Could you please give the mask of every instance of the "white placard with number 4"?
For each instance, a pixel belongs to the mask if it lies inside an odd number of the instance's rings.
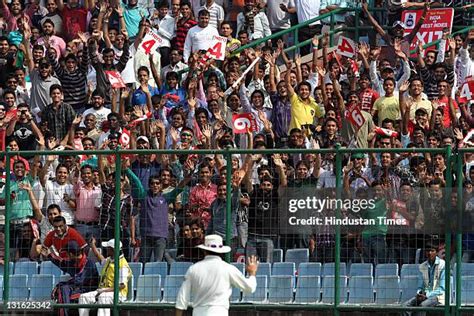
[[[220,36],[216,36],[214,35],[211,40],[210,43],[211,43],[210,47],[207,52],[207,53],[210,57],[211,58],[217,60],[221,60],[223,61],[225,59],[226,51],[227,38]]]
[[[139,46],[139,49],[145,52],[146,55],[148,55],[153,52],[154,52],[160,47],[163,45],[163,39],[156,33],[152,31],[149,31],[144,37],[142,41]]]
[[[356,46],[354,41],[349,38],[344,37],[340,35],[338,42],[337,49],[337,53],[342,56],[347,56],[345,57],[351,58],[355,56],[356,52]]]

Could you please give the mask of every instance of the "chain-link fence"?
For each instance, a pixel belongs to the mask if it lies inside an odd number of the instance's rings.
[[[368,310],[381,312],[434,311],[451,315],[461,311],[469,313],[474,303],[474,269],[471,225],[472,195],[470,149],[460,149],[454,154],[449,146],[443,149],[351,149],[338,147],[331,149],[309,149],[190,151],[181,150],[51,151],[37,157],[35,152],[6,152],[2,194],[3,224],[1,243],[3,266],[3,306],[5,311],[24,310],[68,310],[81,308],[144,309],[173,308],[188,267],[204,257],[199,248],[207,234],[219,234],[233,250],[224,258],[245,274],[245,256],[258,255],[257,289],[253,294],[234,289],[230,298],[232,309],[319,310],[337,313]]]

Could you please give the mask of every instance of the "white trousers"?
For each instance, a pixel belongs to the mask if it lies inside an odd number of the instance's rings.
[[[193,316],[217,316],[215,315],[224,316],[228,316],[228,308],[223,306],[200,306],[202,307],[197,307],[193,308]]]
[[[79,304],[93,304],[97,302],[99,304],[113,304],[114,292],[105,292],[100,294],[96,301],[96,296],[98,293],[98,291],[94,291],[81,294],[79,298]],[[110,309],[106,308],[99,308],[98,311],[97,316],[110,316]],[[79,310],[79,316],[89,316],[89,309],[81,308]],[[123,297],[119,296],[119,300],[123,302]]]

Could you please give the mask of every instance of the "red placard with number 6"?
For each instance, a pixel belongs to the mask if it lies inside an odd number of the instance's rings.
[[[351,123],[351,124],[355,126],[358,131],[364,124],[365,122],[365,119],[362,114],[360,109],[358,108],[356,104],[354,104],[347,110],[346,115],[346,119],[348,119]]]

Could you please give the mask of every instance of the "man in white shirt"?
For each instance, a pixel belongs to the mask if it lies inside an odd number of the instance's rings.
[[[208,10],[202,9],[199,13],[198,21],[198,25],[191,28],[188,32],[185,40],[184,51],[184,61],[187,62],[191,54],[200,50],[204,50],[206,51],[211,47],[212,41],[213,36],[219,36],[218,30],[215,28],[209,25],[210,14]]]
[[[107,116],[111,113],[110,109],[104,107],[105,101],[105,97],[104,93],[100,90],[97,89],[93,91],[91,98],[92,104],[92,108],[87,109],[83,114],[83,121],[81,122],[81,126],[84,127],[84,119],[87,115],[93,113],[96,118],[96,128],[100,129],[104,121],[107,120]]]
[[[67,225],[74,225],[74,211],[76,207],[75,197],[72,184],[68,183],[68,169],[66,165],[62,164],[57,165],[55,171],[55,177],[54,181],[50,180],[47,175],[50,167],[55,161],[54,156],[48,156],[48,158],[40,172],[40,181],[46,193],[46,205],[57,205],[62,215],[65,219]]]
[[[308,20],[315,18],[319,16],[320,4],[321,0],[298,0],[300,1],[295,1],[296,9],[284,6],[282,6],[282,10],[291,14],[296,12],[297,14],[298,23],[302,23]],[[314,37],[314,35],[319,35],[321,32],[321,27],[320,20],[311,24],[307,27],[300,28],[298,34],[299,43]],[[307,46],[304,46],[300,49],[302,57],[310,52],[310,48],[307,44]]]
[[[279,31],[288,29],[292,26],[290,20],[291,16],[290,11],[295,12],[295,0],[283,0],[281,1],[267,1],[267,15],[269,22],[270,28],[272,33],[275,33]]]
[[[255,40],[264,38],[271,35],[270,25],[268,19],[266,15],[263,11],[260,11],[255,1],[256,0],[245,0],[245,5],[244,12],[239,13],[237,17],[237,34],[243,29],[247,31],[251,40]]]
[[[220,25],[224,19],[225,16],[223,7],[219,5],[213,0],[206,0],[206,3],[200,8],[206,10],[210,12],[209,26],[213,27],[217,30],[218,30]]]
[[[168,65],[170,61],[170,57],[171,43],[172,38],[176,36],[176,23],[175,19],[168,14],[169,6],[167,1],[160,1],[158,4],[158,14],[157,18],[153,19],[152,25],[159,35],[163,40],[161,47],[159,48],[161,57],[161,65],[163,66]]]
[[[169,65],[166,66],[161,69],[161,78],[166,78],[166,74],[169,72],[178,72],[188,67],[187,66],[187,65],[182,62],[182,54],[178,51],[180,50],[172,49],[170,53],[170,61]]]
[[[246,268],[249,277],[247,278],[235,267],[223,261],[219,255],[230,252],[232,248],[223,245],[222,237],[218,235],[209,235],[205,237],[204,244],[197,246],[205,252],[205,258],[189,268],[185,276],[185,280],[180,289],[176,301],[176,316],[182,316],[184,311],[187,309],[192,297],[193,305],[193,316],[208,316],[217,315],[224,316],[228,315],[229,301],[232,291],[233,286],[240,288],[243,292],[252,293],[255,291],[257,286],[256,279],[256,274],[258,266],[255,256],[249,257]]]

